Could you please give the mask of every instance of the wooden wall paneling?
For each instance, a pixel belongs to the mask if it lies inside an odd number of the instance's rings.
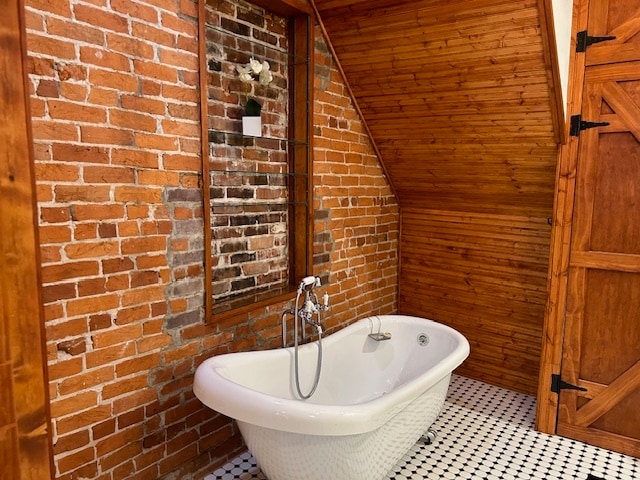
[[[499,0],[475,0],[471,2],[435,2],[424,0],[416,2],[332,2],[317,0],[316,4],[345,73],[379,150],[401,204],[427,204],[432,208],[445,208],[444,202],[432,204],[431,200],[441,195],[452,210],[464,211],[474,204],[484,211],[497,206],[516,214],[518,205],[529,212],[531,203],[539,204],[551,216],[557,135],[551,111],[551,98],[537,0],[510,2]],[[515,169],[506,175],[496,176],[488,163],[469,175],[468,165],[475,161],[492,159],[492,146],[508,146],[512,157],[533,160],[526,169]],[[462,161],[447,170],[437,170],[437,165],[447,165],[449,159],[433,152],[434,146],[456,145]],[[484,157],[465,154],[465,148],[479,145],[487,148]],[[548,146],[541,163],[529,153],[540,145]],[[502,165],[510,167],[508,156]]]
[[[0,27],[0,70],[4,79],[0,83],[0,246],[0,293],[2,316],[0,324],[0,426],[0,478],[13,480],[52,478],[52,462],[48,402],[43,334],[43,314],[40,290],[39,261],[32,144],[25,63],[26,47],[24,36],[24,6],[22,1],[2,0],[0,7],[4,15]]]
[[[552,119],[554,128],[556,143],[563,144],[567,142],[568,134],[565,118],[559,67],[557,52],[553,14],[552,0],[538,0],[538,9],[540,13],[543,46],[547,73],[547,79],[549,84]]]
[[[404,208],[402,221],[400,295],[399,312],[424,316],[452,326],[467,336],[472,346],[471,356],[460,369],[460,373],[531,394],[536,389],[540,351],[541,322],[546,298],[546,284],[549,238],[549,228],[546,217],[535,218]]]
[[[552,215],[557,153],[558,124],[554,126],[552,88],[548,72],[554,67],[545,59],[547,19],[537,0],[398,1],[314,0],[319,13],[393,185],[402,210],[399,311],[430,317],[455,326],[472,341],[472,355],[461,370],[473,377],[532,394],[536,390],[547,281],[550,228],[547,222]]]

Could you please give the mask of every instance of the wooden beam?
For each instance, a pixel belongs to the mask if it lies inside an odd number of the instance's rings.
[[[26,70],[26,53],[24,7],[22,0],[0,0],[0,9],[3,13],[3,19],[0,23],[0,70],[2,77],[0,84],[0,250],[0,309],[2,316],[0,323],[0,417],[0,479],[52,478],[53,469],[49,417],[49,407],[45,365],[44,331],[44,317],[41,298],[40,263],[36,212],[33,155]]]

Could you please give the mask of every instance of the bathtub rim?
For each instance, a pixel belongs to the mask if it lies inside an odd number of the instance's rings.
[[[296,433],[319,435],[349,435],[365,433],[375,430],[391,419],[408,404],[452,372],[467,358],[470,349],[467,339],[455,329],[429,319],[406,315],[394,314],[365,317],[330,335],[323,340],[328,344],[340,340],[334,336],[346,335],[367,325],[374,319],[384,321],[402,322],[407,320],[411,323],[420,322],[427,330],[433,328],[444,331],[458,342],[456,347],[425,374],[420,375],[385,394],[364,402],[350,405],[327,405],[311,403],[295,399],[276,397],[234,382],[219,374],[216,370],[224,367],[235,360],[251,361],[261,354],[291,356],[291,348],[223,354],[206,359],[196,370],[193,387],[197,398],[208,407],[231,418],[266,428]],[[206,381],[210,383],[209,388],[200,387]],[[214,370],[213,374],[207,375],[207,370]],[[226,392],[223,396],[214,392]]]

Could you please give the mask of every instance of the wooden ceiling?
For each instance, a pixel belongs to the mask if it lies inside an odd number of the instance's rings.
[[[537,0],[314,0],[318,11],[377,148],[401,206],[461,211],[550,217],[553,199],[557,136],[553,129],[552,95],[543,47],[543,29]]]

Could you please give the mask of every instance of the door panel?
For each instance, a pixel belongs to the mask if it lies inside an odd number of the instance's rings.
[[[635,0],[598,0],[589,2],[589,20],[588,31],[590,36],[616,36],[614,40],[598,43],[588,47],[586,54],[586,62],[587,66],[591,65],[626,62],[640,59],[640,4]]]
[[[610,125],[581,131],[579,141],[575,200],[567,292],[567,305],[561,377],[567,382],[585,388],[586,391],[564,390],[560,392],[557,430],[559,434],[632,455],[640,456],[640,300],[640,63],[636,62],[640,56],[640,1],[590,0],[588,30],[590,35],[616,35],[616,39],[588,47],[583,93],[582,120],[596,122],[608,121]]]

